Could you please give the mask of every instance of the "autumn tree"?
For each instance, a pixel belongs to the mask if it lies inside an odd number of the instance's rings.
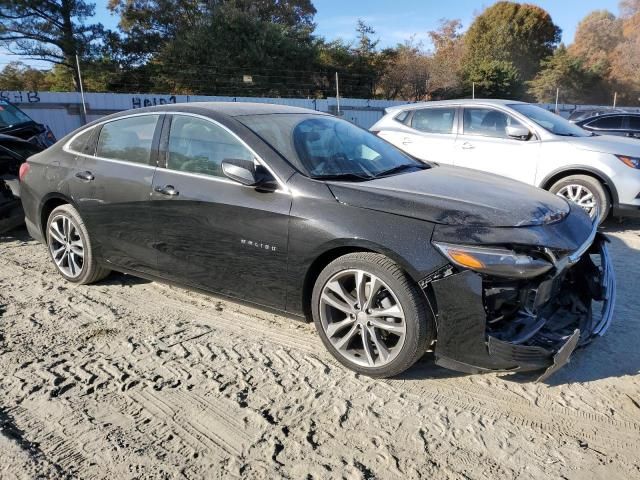
[[[605,10],[597,10],[587,15],[578,25],[575,36],[574,43],[569,47],[569,51],[572,55],[582,58],[586,67],[592,70],[597,71],[605,75],[609,74],[610,64],[610,57],[611,53],[623,39],[623,34],[622,21],[613,14]]]
[[[464,58],[466,82],[470,82],[471,75],[484,71],[497,73],[496,67],[501,71],[499,78],[511,77],[509,81],[514,80],[506,66],[508,62],[517,70],[519,80],[524,82],[533,78],[540,68],[541,61],[550,55],[560,39],[561,30],[553,22],[547,11],[535,5],[501,1],[485,10],[477,16],[465,35],[466,50]],[[503,62],[500,67],[494,61]]]
[[[430,97],[437,99],[444,99],[458,96],[462,93],[463,71],[463,61],[465,54],[465,46],[464,37],[461,32],[462,26],[460,20],[453,20],[441,19],[438,29],[427,32],[434,47],[434,51],[428,60],[429,77],[428,82],[428,93]]]
[[[82,0],[0,0],[0,43],[12,54],[43,60],[64,67],[71,73],[75,89],[80,88],[75,67],[75,57],[90,58],[99,47],[98,42],[103,33],[103,26],[97,23],[86,23],[86,19],[93,17],[95,4]]]
[[[399,44],[396,48],[384,50],[381,54],[385,56],[386,62],[383,73],[378,84],[379,93],[386,99],[401,99],[413,101],[426,100],[430,79],[429,68],[430,64],[428,55],[423,51],[422,46],[412,37],[403,44]]]

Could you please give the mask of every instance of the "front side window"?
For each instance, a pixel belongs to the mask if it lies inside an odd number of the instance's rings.
[[[414,112],[411,122],[411,126],[415,129],[424,132],[433,133],[448,134],[452,133],[455,114],[455,109],[451,108],[429,108],[427,109],[421,109]]]
[[[225,129],[218,125],[203,119],[187,116],[175,115],[172,121],[169,139],[167,167],[173,170],[216,176],[223,176],[222,161],[237,159],[253,161],[255,155],[233,135]]]
[[[497,110],[486,108],[465,108],[463,116],[463,130],[465,135],[476,135],[503,138],[510,138],[506,131],[506,127],[511,126],[524,126],[511,116],[507,114]]]
[[[587,132],[578,126],[573,124],[562,117],[540,107],[539,106],[525,103],[507,105],[511,108],[546,130],[551,133],[560,136],[583,137],[593,135]]]
[[[586,126],[597,129],[604,129],[608,130],[613,129],[622,129],[623,116],[609,116],[607,117],[603,117],[590,122]]]
[[[410,157],[375,135],[348,122],[331,116],[308,114],[268,114],[260,115],[240,116],[236,118],[268,143],[295,167],[304,174],[313,178],[328,179],[337,177],[352,181],[366,180],[376,177],[427,168],[428,166]]]
[[[630,116],[628,117],[629,121],[629,128],[635,130],[640,130],[640,116]]]
[[[119,160],[142,164],[148,164],[150,159],[154,135],[159,115],[142,115],[109,122],[103,125],[100,134],[96,151],[96,155],[103,158]]]

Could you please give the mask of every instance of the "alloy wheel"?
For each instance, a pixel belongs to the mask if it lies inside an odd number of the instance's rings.
[[[585,210],[591,218],[594,218],[598,209],[595,194],[583,185],[575,184],[570,184],[561,188],[557,193],[557,195],[575,203]]]
[[[324,285],[320,299],[320,318],[323,330],[330,342],[340,355],[352,362],[365,367],[380,367],[388,364],[394,360],[401,350],[404,343],[407,331],[404,312],[398,298],[387,284],[374,275],[365,271],[356,269],[341,271],[332,276]]]
[[[82,272],[84,264],[84,260],[85,250],[83,241],[78,227],[72,218],[61,214],[53,218],[49,224],[48,237],[49,248],[53,259],[59,270],[65,275],[70,278],[77,278]]]

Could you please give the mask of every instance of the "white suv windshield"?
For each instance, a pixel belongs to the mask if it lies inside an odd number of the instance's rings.
[[[561,117],[549,111],[535,105],[527,104],[511,104],[509,107],[525,116],[546,130],[556,135],[564,136],[583,137],[592,136],[592,134],[575,125]]]

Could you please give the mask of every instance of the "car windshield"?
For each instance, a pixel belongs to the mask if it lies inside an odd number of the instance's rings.
[[[296,168],[307,176],[318,179],[338,179],[354,181],[361,181],[383,176],[430,168],[425,164],[410,157],[378,137],[348,122],[331,116],[308,114],[263,114],[235,117],[241,122],[267,142]]]
[[[527,104],[511,104],[509,107],[522,114],[546,130],[556,135],[565,136],[583,137],[592,136],[592,134],[575,125],[558,115],[535,105]]]
[[[5,101],[0,101],[0,128],[5,127],[9,127],[33,121],[32,119],[19,109],[13,105]]]

